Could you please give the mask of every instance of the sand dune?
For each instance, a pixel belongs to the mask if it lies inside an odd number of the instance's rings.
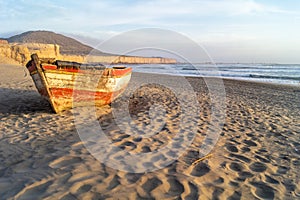
[[[107,154],[107,161],[114,159],[120,161],[119,170],[98,161],[84,144],[78,127],[88,128],[88,119],[76,120],[79,116],[73,111],[67,111],[60,114],[53,114],[47,102],[41,98],[34,87],[32,80],[21,67],[7,66],[1,65],[0,90],[0,199],[180,199],[300,199],[300,142],[299,138],[300,130],[299,103],[300,95],[299,88],[237,81],[225,80],[226,102],[226,116],[219,139],[208,156],[200,161],[196,161],[202,156],[198,149],[214,144],[212,139],[207,139],[207,131],[214,128],[210,126],[212,117],[211,107],[213,103],[203,80],[198,78],[188,78],[195,92],[197,104],[188,104],[182,120],[184,108],[180,103],[193,101],[188,92],[179,88],[181,84],[176,77],[172,77],[135,73],[128,90],[134,94],[126,93],[113,104],[96,110],[97,121],[111,143],[122,150]],[[191,132],[195,134],[191,144],[182,153],[178,159],[164,167],[166,162],[176,157],[176,151],[184,146],[183,141],[187,141],[193,136]],[[154,79],[154,77],[165,80],[182,92],[176,93],[158,82],[141,85]],[[128,153],[143,155],[143,159],[128,166],[125,159]],[[103,153],[102,140],[96,137],[90,147],[94,147],[98,152]],[[141,173],[130,172],[139,169],[150,169],[154,167],[162,169]],[[156,157],[146,153],[158,151],[165,147],[166,151]],[[170,142],[179,132],[182,136],[170,144]],[[126,125],[129,112],[132,126]],[[128,108],[124,113],[123,105]]]

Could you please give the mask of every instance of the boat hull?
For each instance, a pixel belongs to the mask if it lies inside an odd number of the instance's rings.
[[[74,67],[71,65],[67,67],[62,67],[52,64],[44,64],[39,61],[36,55],[32,55],[32,60],[28,62],[27,67],[40,94],[49,101],[54,112],[58,113],[65,110],[68,110],[74,107],[87,106],[101,106],[109,104],[119,96],[126,88],[130,80],[132,69],[130,68],[116,68],[118,69],[101,67],[85,67],[82,69],[77,65]]]

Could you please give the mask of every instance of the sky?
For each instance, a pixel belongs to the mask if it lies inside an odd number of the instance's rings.
[[[188,1],[170,0],[149,0],[145,1],[139,0],[78,0],[74,1],[68,0],[0,0],[0,37],[7,37],[30,30],[47,30],[71,36],[89,45],[96,46],[102,42],[131,31],[147,28],[155,28],[174,32],[186,37],[203,48],[214,62],[236,62],[259,63],[300,63],[300,0],[192,0]],[[191,55],[197,62],[198,55],[190,49]],[[179,42],[173,41],[181,48],[190,48]],[[155,37],[161,42],[164,38],[159,38],[158,33]]]

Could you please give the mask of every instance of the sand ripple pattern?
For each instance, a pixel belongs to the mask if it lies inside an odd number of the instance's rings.
[[[300,94],[294,88],[256,84],[234,81],[225,81],[227,97],[227,112],[226,121],[221,136],[210,157],[195,163],[199,156],[198,148],[203,143],[210,116],[210,101],[207,96],[204,82],[198,79],[189,79],[196,91],[201,110],[198,117],[193,122],[197,129],[197,134],[192,144],[177,161],[162,169],[149,173],[127,173],[110,168],[96,160],[87,150],[82,143],[76,131],[74,124],[74,117],[71,112],[65,112],[60,115],[51,114],[49,105],[43,101],[32,87],[33,83],[29,81],[22,84],[5,83],[1,82],[0,93],[0,199],[153,199],[300,199],[300,179],[299,175],[300,167],[300,146],[299,135],[300,131],[299,106]],[[164,135],[172,136],[166,128],[158,133],[161,137],[154,137],[152,141],[135,137],[124,132],[118,132],[113,124],[113,116],[109,107],[98,110],[100,124],[105,127],[108,135],[116,145],[129,151],[147,152],[159,147],[164,141]],[[137,112],[132,114],[140,125],[141,130],[147,122],[147,112]],[[149,165],[158,163],[166,157],[173,157],[171,150],[163,156],[137,165]],[[168,126],[174,128],[176,123]]]

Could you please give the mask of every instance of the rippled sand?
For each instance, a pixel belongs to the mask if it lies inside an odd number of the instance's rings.
[[[299,105],[300,88],[226,80],[224,81],[226,96],[224,112],[226,116],[216,146],[213,139],[208,136],[210,130],[212,134],[218,130],[210,124],[216,123],[222,125],[223,122],[212,118],[212,107],[214,103],[207,87],[203,79],[195,78],[184,79],[192,85],[193,89],[182,87],[182,78],[145,74],[134,74],[133,78],[127,92],[111,105],[96,110],[96,114],[82,110],[68,111],[58,114],[53,114],[47,102],[43,100],[37,92],[30,77],[22,67],[1,65],[0,86],[0,199],[152,199],[295,199],[300,198],[300,138],[300,109]],[[95,115],[98,124],[109,141],[121,151],[109,153],[105,159],[118,161],[118,165],[113,166],[98,161],[82,139],[89,125],[89,114]],[[176,149],[182,148],[184,141],[193,141],[183,152],[182,150],[179,158],[165,166],[166,162],[176,157]],[[102,141],[96,137],[94,141],[89,141],[97,152],[103,153]],[[128,154],[143,154],[143,159],[133,163],[126,161]],[[211,152],[202,159],[201,149],[213,147]],[[157,170],[134,174],[135,170],[161,168]],[[167,83],[158,80],[165,80],[174,87],[179,88],[177,93],[167,87]],[[167,150],[157,156],[151,156],[151,152],[160,151],[163,147]],[[194,101],[192,94],[195,90],[196,104],[188,103]],[[169,144],[177,134],[181,136]],[[187,104],[185,109],[183,103]]]

